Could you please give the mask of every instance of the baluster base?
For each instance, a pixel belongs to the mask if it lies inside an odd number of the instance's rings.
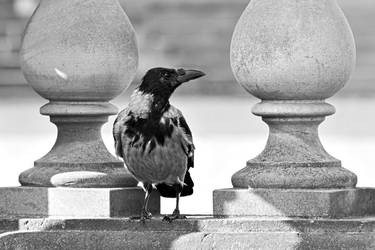
[[[0,209],[2,217],[56,217],[78,217],[83,218],[87,217],[94,218],[124,217],[133,216],[137,216],[140,214],[144,198],[144,191],[140,187],[124,188],[57,188],[35,187],[10,187],[8,188],[0,188]],[[155,191],[149,201],[149,206],[150,212],[156,215],[160,213],[160,195]]]
[[[357,177],[355,174],[341,166],[341,161],[327,153],[320,141],[318,131],[319,124],[324,121],[325,117],[334,113],[335,110],[333,106],[321,100],[286,100],[282,101],[263,101],[255,106],[253,109],[254,114],[262,117],[263,121],[269,126],[269,136],[264,150],[256,157],[248,161],[246,167],[233,175],[232,180],[233,187],[238,188],[300,188],[304,189],[325,188],[355,188],[357,181]]]
[[[117,108],[108,102],[69,102],[51,102],[45,105],[41,109],[42,115],[49,115],[51,122],[57,126],[58,132],[57,138],[54,146],[47,154],[34,163],[34,167],[20,174],[19,181],[23,186],[59,187],[75,187],[79,188],[84,187],[88,188],[119,187],[136,187],[138,183],[124,166],[123,162],[119,159],[111,155],[104,144],[101,134],[101,128],[103,124],[107,122],[109,115],[117,114]]]
[[[250,189],[233,189],[227,189],[215,190],[213,194],[213,212],[215,216],[265,216],[269,217],[280,216],[291,217],[314,218],[332,218],[336,219],[357,216],[368,216],[375,215],[375,189],[367,188],[329,189]]]

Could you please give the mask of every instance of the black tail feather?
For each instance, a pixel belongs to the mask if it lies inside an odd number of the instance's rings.
[[[175,189],[171,186],[169,186],[166,184],[161,183],[161,184],[156,185],[156,188],[159,192],[162,197],[171,198],[176,198],[176,193]],[[187,171],[185,176],[184,183],[187,185],[184,185],[182,191],[180,195],[181,197],[186,196],[192,195],[193,193],[194,182],[193,181],[190,175],[189,171]]]

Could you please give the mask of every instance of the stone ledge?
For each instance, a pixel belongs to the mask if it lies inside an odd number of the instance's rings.
[[[124,231],[86,231],[82,232],[72,231],[56,232],[14,232],[7,234],[0,235],[0,248],[3,250],[26,249],[51,250],[51,249],[68,250],[74,249],[87,250],[121,250],[125,249],[164,250],[170,249],[183,250],[224,250],[233,249],[240,250],[257,249],[264,250],[287,249],[319,249],[362,250],[375,248],[375,233],[365,233],[353,234],[349,233],[331,234],[301,234],[296,232],[286,233],[245,233],[241,234],[225,233],[188,233],[182,234],[174,232],[163,233],[157,232],[147,233]]]
[[[0,218],[0,230],[5,231],[63,231],[67,230],[76,231],[93,231],[97,230],[110,231],[124,231],[141,232],[145,233],[154,231],[163,232],[204,232],[227,233],[240,233],[271,232],[288,233],[292,232],[307,233],[330,233],[345,232],[358,233],[363,232],[368,233],[375,232],[375,216],[369,217],[357,217],[342,219],[310,219],[298,218],[276,217],[244,217],[218,218],[210,216],[205,217],[201,216],[191,216],[187,215],[188,219],[184,220],[177,220],[171,223],[162,221],[162,216],[156,216],[152,219],[142,223],[138,220],[134,220],[127,218],[69,218],[65,217],[31,218],[23,217],[25,218]]]
[[[13,216],[39,217],[54,216],[85,217],[105,217],[103,218],[113,217],[139,215],[140,213],[144,198],[144,191],[139,187],[131,188],[58,188],[36,187],[11,187],[7,188],[0,188],[0,217]],[[156,192],[150,197],[149,206],[151,213],[160,214],[160,198]]]
[[[187,220],[176,221],[172,223],[163,222],[160,218],[149,220],[145,224],[124,218],[102,219],[73,219],[45,218],[33,219],[29,218],[17,219],[0,219],[1,231],[6,233],[0,234],[0,249],[4,250],[13,249],[81,249],[85,250],[100,249],[206,249],[375,249],[375,217],[367,217],[336,220],[332,219],[320,219],[320,220],[260,217],[256,218],[245,217],[237,218],[200,218],[194,217]]]
[[[214,215],[221,216],[279,216],[317,218],[341,218],[353,216],[364,216],[375,215],[375,189],[366,188],[348,189],[323,189],[319,190],[301,189],[223,189],[214,191],[213,198]]]

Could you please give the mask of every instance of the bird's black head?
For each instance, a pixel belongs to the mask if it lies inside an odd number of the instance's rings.
[[[151,94],[156,97],[162,98],[168,100],[171,95],[178,86],[185,82],[199,78],[205,75],[203,72],[196,70],[175,69],[161,68],[153,68],[148,71],[144,77],[140,86],[139,85],[139,90],[144,93]]]

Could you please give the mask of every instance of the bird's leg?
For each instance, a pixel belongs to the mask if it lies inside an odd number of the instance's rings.
[[[176,217],[174,218],[177,219],[186,219],[186,217],[180,214],[179,205],[180,193],[177,193],[176,202],[176,207],[172,214],[172,216]]]
[[[151,219],[152,218],[152,214],[148,211],[148,205],[149,199],[153,189],[152,185],[147,183],[144,183],[143,186],[144,186],[145,194],[144,202],[141,210],[141,214],[139,218],[139,216],[134,216],[130,218],[133,220],[138,220],[138,218],[141,222],[145,222],[147,219]]]
[[[140,220],[143,221],[147,220],[145,219],[150,219],[152,218],[152,214],[148,211],[148,205],[149,199],[153,189],[152,184],[144,183],[145,195],[145,197],[143,205],[141,212],[141,216]]]
[[[176,184],[173,186],[176,192],[176,207],[172,214],[173,215],[167,216],[166,215],[163,219],[163,221],[166,221],[171,223],[173,220],[180,219],[186,219],[186,216],[180,214],[179,205],[179,201],[181,192],[183,187],[179,184]]]

